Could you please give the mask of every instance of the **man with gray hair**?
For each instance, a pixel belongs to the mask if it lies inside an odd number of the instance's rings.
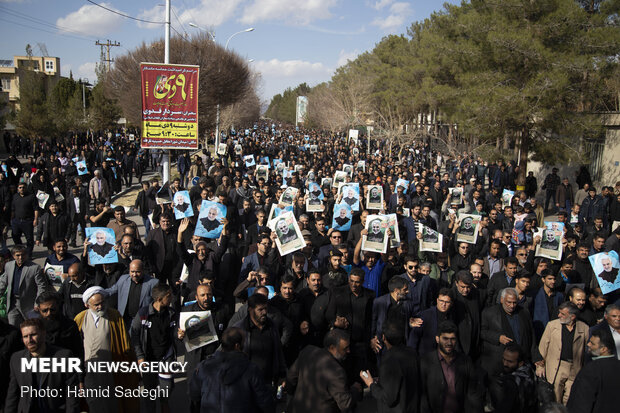
[[[98,200],[104,200],[109,201],[110,193],[110,189],[107,180],[103,177],[100,169],[94,170],[94,177],[90,180],[89,185],[89,194],[91,199],[92,199],[95,205]]]
[[[538,354],[536,349],[532,322],[528,312],[518,305],[518,292],[513,288],[508,287],[500,291],[500,303],[486,308],[482,313],[481,320],[481,334],[482,346],[481,367],[491,376],[500,373],[502,369],[502,358],[504,346],[510,342],[514,342],[520,345],[524,352],[524,360],[529,361],[538,361]]]
[[[84,361],[102,361],[106,362],[115,361],[134,361],[134,357],[126,327],[122,316],[117,310],[107,307],[105,300],[106,292],[102,287],[95,286],[87,289],[82,296],[84,304],[87,309],[78,314],[74,320],[83,337],[84,347]],[[134,398],[96,397],[85,397],[91,412],[95,413],[138,411],[138,399]],[[108,386],[120,385],[126,388],[136,388],[138,384],[138,375],[126,373],[116,375],[108,374],[87,373],[84,378],[84,389],[106,388]]]
[[[588,326],[584,323],[577,320],[578,309],[576,305],[570,302],[564,302],[558,308],[558,318],[548,323],[541,338],[538,348],[542,357],[536,366],[536,374],[540,377],[546,377],[547,381],[553,385],[557,402],[567,403],[572,385],[583,364],[588,334]]]

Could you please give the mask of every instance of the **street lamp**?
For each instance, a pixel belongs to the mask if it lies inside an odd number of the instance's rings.
[[[198,25],[192,22],[189,22],[188,25],[199,30],[204,31],[210,36],[213,42],[215,42],[215,34],[210,31],[209,30]]]

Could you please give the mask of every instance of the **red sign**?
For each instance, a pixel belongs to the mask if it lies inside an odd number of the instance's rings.
[[[146,148],[179,149],[198,149],[198,92],[199,70],[198,66],[176,65],[153,63],[141,63],[142,105],[142,128],[141,147]]]

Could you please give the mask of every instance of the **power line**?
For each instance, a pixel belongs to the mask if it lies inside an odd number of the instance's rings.
[[[146,23],[157,24],[164,24],[167,22],[155,21],[151,21],[138,18],[125,14],[109,8],[93,1],[91,0],[85,0],[88,2],[92,4],[108,11],[129,19]]]
[[[74,39],[87,41],[89,42],[93,40],[84,37],[80,37],[64,33],[62,33],[56,32],[39,27],[31,26],[23,23],[19,23],[11,20],[5,19],[4,19],[0,17],[0,21],[4,21],[5,22],[23,27],[29,28],[35,30],[37,30],[55,35],[68,37]]]
[[[81,35],[88,38],[97,39],[94,37],[86,34],[75,30],[52,23],[46,21],[23,13],[13,10],[7,8],[1,5],[0,6],[0,10],[16,18],[25,20],[34,23],[56,29],[60,30],[60,31],[72,33],[77,35]]]
[[[180,20],[174,8],[174,7],[171,6],[171,9],[177,21],[180,25],[182,29],[185,34],[186,37],[188,37],[188,33],[183,24]],[[171,26],[172,28],[172,25]]]

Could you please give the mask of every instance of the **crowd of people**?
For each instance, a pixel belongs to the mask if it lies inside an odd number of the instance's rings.
[[[374,397],[379,412],[606,412],[614,409],[615,391],[620,388],[620,288],[618,256],[620,252],[620,182],[597,190],[584,167],[573,180],[550,171],[540,188],[531,172],[522,191],[516,184],[519,168],[514,161],[487,160],[468,154],[449,156],[422,140],[391,147],[342,135],[263,123],[230,134],[214,155],[205,150],[174,155],[174,179],[163,183],[153,172],[161,172],[163,150],[144,150],[130,133],[79,136],[61,141],[28,143],[30,157],[24,163],[15,156],[27,142],[7,140],[14,153],[1,163],[0,188],[2,254],[0,284],[0,400],[5,412],[115,412],[172,410],[167,401],[176,390],[173,372],[83,373],[23,373],[20,359],[77,357],[84,361],[169,362],[184,358],[191,411],[348,412]],[[296,188],[290,209],[304,242],[300,249],[281,256],[279,248],[289,227],[275,228],[270,220],[287,209],[282,203],[288,188]],[[180,322],[184,312],[210,312],[212,341],[188,350],[191,329]],[[202,238],[198,233],[200,208],[206,200],[226,207],[217,238]],[[369,215],[396,214],[384,254],[363,247],[381,229],[367,222]],[[553,237],[545,241],[536,230],[547,222],[563,223],[560,260],[537,256],[537,247],[553,248]],[[340,194],[337,183],[340,170],[345,183],[359,184],[358,202],[346,231],[338,229],[339,204],[355,205],[354,193]],[[420,251],[423,226],[441,234],[439,252]],[[23,386],[63,388],[74,384],[85,391],[76,395],[23,392]],[[111,228],[116,244],[92,242],[85,232],[87,228]],[[115,195],[132,186],[135,177],[141,187],[132,205],[115,205]],[[188,191],[192,213],[177,220],[175,195]],[[477,215],[479,224],[466,226],[474,241],[457,240],[463,214]],[[140,388],[155,392],[112,396],[89,390],[118,386],[128,390]],[[106,255],[114,248],[119,262],[93,265],[88,251]],[[605,272],[597,275],[588,257],[608,253],[601,261]],[[33,263],[33,253],[47,249],[44,265]],[[515,193],[507,203],[503,199],[504,189]],[[313,182],[320,186],[319,195],[308,189]],[[601,274],[606,283],[618,287],[601,289]],[[382,207],[368,209],[367,200]],[[43,271],[48,265],[63,272]]]

